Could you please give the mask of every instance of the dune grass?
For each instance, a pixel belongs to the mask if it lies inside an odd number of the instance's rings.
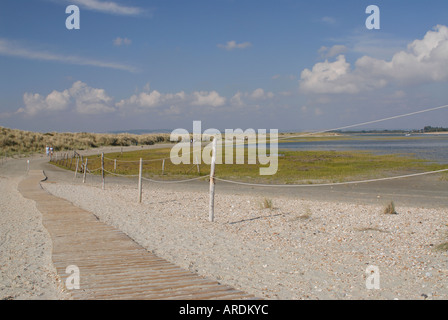
[[[66,133],[50,132],[44,133],[25,131],[0,127],[0,149],[2,152],[1,156],[27,155],[35,153],[45,153],[46,146],[52,146],[55,152],[70,150],[82,150],[104,146],[120,146],[143,145],[150,145],[161,142],[168,142],[170,135],[165,133],[140,135],[130,134],[113,134],[91,133],[82,132],[80,133]]]
[[[392,200],[389,204],[388,203],[384,209],[384,214],[399,214],[396,211],[394,202]]]

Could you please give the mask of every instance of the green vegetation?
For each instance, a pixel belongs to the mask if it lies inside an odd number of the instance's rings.
[[[448,181],[448,172],[445,172],[441,175],[440,180],[443,181]]]
[[[425,131],[423,132],[448,132],[448,128],[440,127],[425,126],[423,130]]]
[[[384,214],[397,214],[396,210],[395,209],[395,205],[393,201],[391,202],[386,206],[384,210]]]
[[[448,240],[448,231],[445,231],[444,234],[444,239],[441,241],[445,241],[435,246],[434,249],[437,251],[447,251],[448,253],[448,241],[445,240]],[[448,227],[448,224],[446,224],[444,225]]]
[[[448,251],[448,242],[444,242],[446,243],[442,243],[438,245],[437,245],[435,249],[439,251]]]
[[[41,133],[25,131],[0,127],[0,150],[10,156],[18,154],[27,155],[33,153],[45,153],[45,146],[52,146],[55,152],[69,150],[82,150],[104,146],[119,146],[142,145],[150,145],[161,142],[168,142],[170,135],[165,133],[159,134],[134,135],[130,134],[116,134],[84,133],[59,133],[55,132]]]
[[[400,155],[374,155],[368,152],[343,151],[345,152],[327,151],[279,151],[278,170],[274,176],[260,176],[259,171],[260,167],[266,167],[270,165],[248,164],[248,158],[247,149],[245,149],[244,164],[236,164],[236,154],[234,154],[234,164],[216,164],[216,176],[220,178],[253,183],[292,184],[330,183],[387,177],[396,175],[444,169],[446,166],[441,165],[422,160]],[[208,175],[210,171],[210,166],[203,163],[198,166],[193,164],[194,154],[190,154],[190,164],[174,165],[170,159],[170,147],[121,153],[105,154],[105,170],[124,175],[138,175],[139,159],[143,158],[143,176],[151,178],[169,180],[174,180]],[[100,155],[88,156],[88,167],[93,170],[101,166]],[[164,170],[162,176],[162,161],[165,157]],[[117,159],[117,169],[112,159]]]
[[[415,133],[428,132],[426,133],[435,132],[448,132],[448,128],[440,127],[425,126],[423,129],[403,130],[362,130],[356,131],[358,130],[350,131],[337,131],[335,132],[352,133],[361,133],[386,134],[395,134],[406,133],[410,132]]]
[[[273,203],[271,199],[265,198],[261,204],[261,208],[264,209],[268,209],[272,210],[273,208]]]

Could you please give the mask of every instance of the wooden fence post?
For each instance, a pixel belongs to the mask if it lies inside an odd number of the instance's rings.
[[[216,153],[217,143],[217,138],[216,136],[213,138],[212,151],[211,167],[210,174],[210,191],[209,212],[209,221],[212,222],[214,221],[214,204],[215,184],[214,178],[215,172]]]
[[[101,161],[102,177],[102,190],[106,189],[105,188],[105,180],[104,163],[104,153],[102,153],[101,156]]]
[[[85,183],[86,179],[87,166],[88,162],[88,158],[86,157],[84,168],[83,179],[83,183]]]
[[[140,204],[142,201],[142,171],[143,163],[142,158],[140,158],[139,171],[138,186],[138,190],[139,194],[138,201]]]
[[[165,159],[163,159],[162,166],[162,175],[164,175],[165,163]]]
[[[196,161],[198,174],[200,174],[200,170],[199,163],[197,155],[196,156]]]
[[[117,164],[117,159],[114,159],[114,172],[116,172]]]
[[[77,177],[78,170],[79,166],[79,161],[80,159],[78,155],[76,158],[76,163],[75,174],[74,179],[78,178]]]

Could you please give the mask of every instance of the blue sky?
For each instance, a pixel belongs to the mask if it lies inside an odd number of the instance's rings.
[[[1,0],[0,8],[0,126],[35,131],[86,131],[101,132],[132,129],[192,129],[193,120],[202,120],[202,128],[234,129],[325,130],[448,104],[448,3],[444,1],[407,1],[317,0],[313,1],[283,0],[169,0],[147,1],[129,0]],[[421,128],[426,125],[448,126],[447,108],[425,114],[377,124],[374,128]],[[380,30],[366,29],[366,6],[374,4],[380,8]],[[65,23],[70,14],[64,12],[70,4],[80,8],[80,30],[68,30]]]

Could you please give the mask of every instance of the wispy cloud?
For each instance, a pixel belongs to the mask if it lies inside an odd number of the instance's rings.
[[[34,50],[23,46],[15,42],[5,39],[0,39],[0,55],[4,55],[16,57],[33,60],[37,60],[50,61],[71,64],[78,65],[91,66],[121,70],[131,72],[137,72],[136,68],[131,66],[113,62],[109,62],[71,55],[67,56],[61,54],[57,54],[49,52]]]
[[[217,46],[220,48],[230,51],[236,49],[244,49],[252,46],[253,45],[249,42],[237,43],[238,42],[231,40],[233,41],[229,41],[225,44],[218,44]]]
[[[321,22],[323,22],[327,24],[332,25],[336,24],[336,22],[337,22],[335,18],[327,16],[326,16],[322,18],[321,17]]]
[[[346,46],[342,45],[335,45],[330,48],[323,46],[318,50],[318,53],[324,58],[328,58],[336,56],[340,54],[346,53],[348,50],[348,48]]]
[[[396,52],[404,50],[412,39],[407,39],[399,38],[392,34],[386,32],[376,33],[366,32],[362,29],[356,29],[351,34],[329,39],[332,43],[339,44],[343,43],[351,52],[360,56],[367,55],[375,57],[379,59],[390,59]]]
[[[117,38],[113,40],[113,44],[116,46],[130,45],[133,42],[130,39],[126,38],[117,37]]]
[[[78,5],[86,9],[100,12],[110,14],[120,15],[135,16],[143,14],[145,11],[144,9],[137,7],[124,6],[116,2],[110,1],[88,0],[68,0],[65,2],[69,2],[72,4]]]

